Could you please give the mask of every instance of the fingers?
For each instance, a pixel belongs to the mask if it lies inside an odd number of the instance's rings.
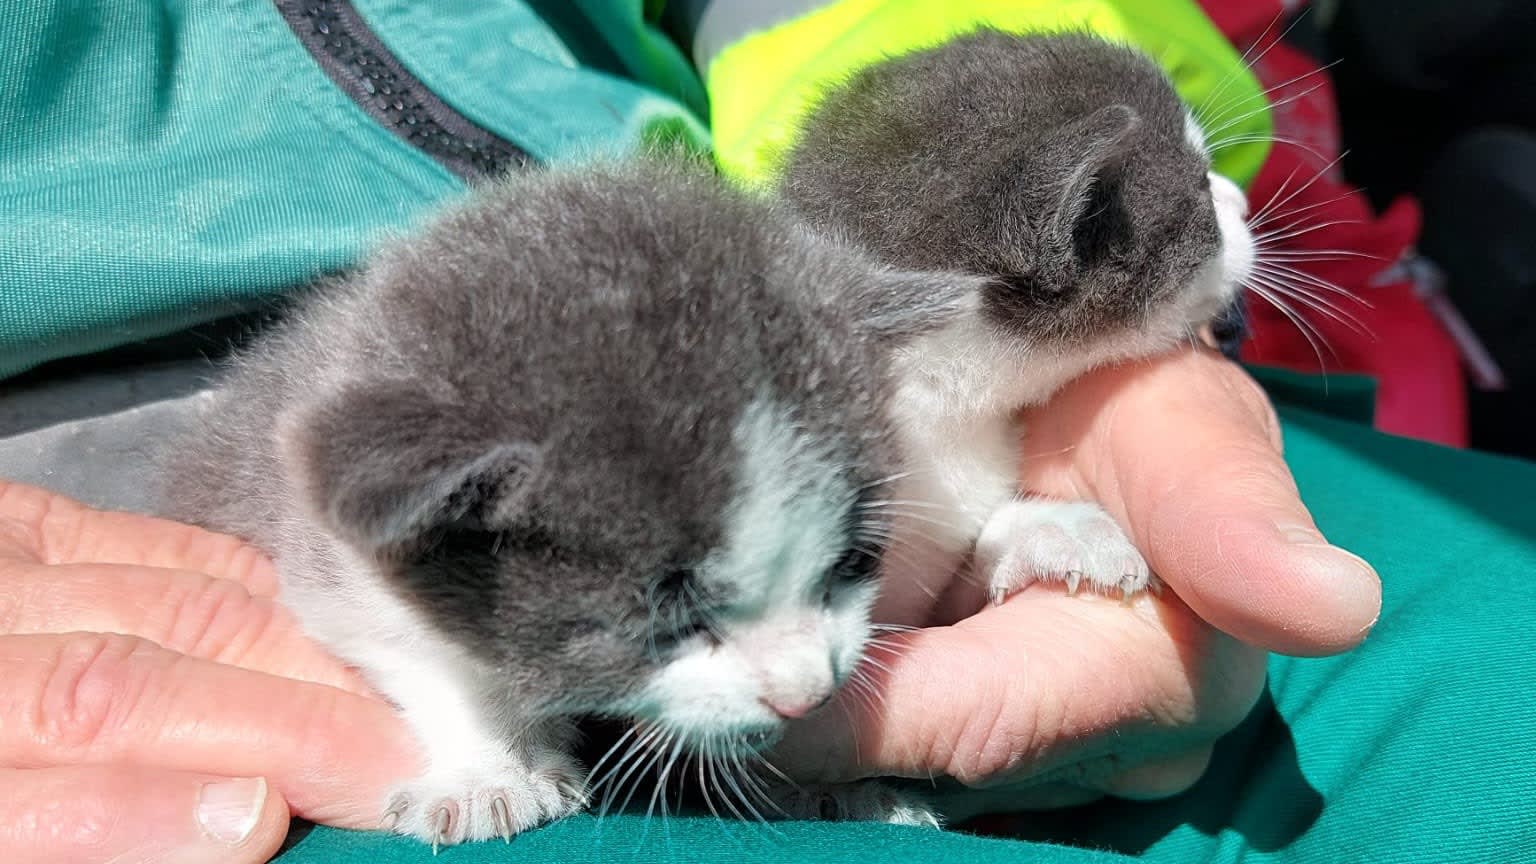
[[[1154,757],[1142,763],[1130,765],[1121,757],[1108,757],[1070,766],[1053,774],[1051,779],[1032,779],[1021,785],[1004,785],[981,789],[970,789],[936,796],[935,802],[948,821],[964,821],[984,814],[1049,810],[1080,806],[1108,796],[1138,800],[1156,800],[1181,794],[1200,780],[1209,764],[1213,749],[1208,745],[1164,757]]]
[[[272,597],[277,591],[276,573],[269,560],[253,547],[236,538],[169,521],[127,513],[94,510],[55,493],[22,484],[0,481],[0,555],[29,558],[41,563],[117,563],[193,571],[240,582],[253,594]]]
[[[1027,483],[1060,489],[1080,476],[1088,488],[1069,488],[1065,491],[1098,499],[1123,522],[1155,571],[1204,619],[1237,638],[1284,654],[1306,655],[1337,653],[1361,641],[1380,611],[1380,581],[1372,568],[1356,556],[1328,544],[1317,530],[1280,455],[1278,425],[1262,392],[1238,367],[1206,352],[1186,352],[1150,363],[1100,371],[1071,386],[1049,409],[1034,415],[1026,440]]]
[[[1140,601],[1130,609],[1105,598],[1068,596],[1047,588],[1032,588],[955,626],[890,635],[872,654],[876,662],[867,684],[842,688],[838,705],[792,731],[776,759],[794,774],[816,780],[846,780],[883,775],[919,778],[947,775],[975,788],[1004,784],[1102,760],[1114,760],[1117,768],[1208,744],[1241,722],[1257,698],[1264,678],[1264,654],[1212,631],[1175,598]]]
[[[1213,745],[1203,745],[1174,755],[1153,759],[1109,774],[1103,781],[1089,785],[1113,796],[1136,800],[1156,800],[1171,797],[1185,792],[1198,782],[1209,766],[1214,750]]]
[[[55,864],[96,864],[105,860],[120,864],[202,864],[216,861],[231,864],[263,864],[275,855],[287,831],[290,816],[284,800],[260,778],[232,779],[202,774],[139,770],[117,766],[73,766],[31,770],[0,770],[0,849],[6,850],[8,860]]]
[[[358,693],[369,691],[355,673],[304,636],[292,614],[268,598],[251,595],[241,583],[192,572],[136,566],[72,564],[49,567],[13,562],[0,562],[0,635],[58,633],[85,631],[126,634],[142,638],[179,653],[275,675],[330,685]]]
[[[97,633],[0,637],[0,745],[0,764],[23,768],[107,762],[240,777],[264,776],[300,816],[345,827],[375,827],[385,788],[416,771],[412,740],[388,704],[325,686],[289,680],[179,655],[139,639]]]

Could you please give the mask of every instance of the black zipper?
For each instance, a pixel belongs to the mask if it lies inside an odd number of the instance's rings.
[[[305,47],[334,82],[373,119],[463,179],[472,180],[510,170],[520,170],[536,163],[529,153],[455,111],[401,65],[348,0],[275,0],[277,9]]]

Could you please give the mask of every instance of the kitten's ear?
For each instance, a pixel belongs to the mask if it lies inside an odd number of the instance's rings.
[[[1098,110],[1058,130],[1038,155],[1037,169],[1050,185],[1052,198],[1047,206],[1051,217],[1046,231],[1050,244],[1057,250],[1081,259],[1091,257],[1102,251],[1102,247],[1119,241],[1115,231],[1126,227],[1123,220],[1104,216],[1118,217],[1121,211],[1116,202],[1119,191],[1114,175],[1127,156],[1132,134],[1140,122],[1139,115],[1128,105],[1113,105]]]
[[[978,308],[980,293],[990,280],[954,271],[917,271],[882,269],[869,281],[860,301],[860,322],[867,332],[882,340],[907,340],[935,331]]]
[[[311,504],[336,532],[350,541],[375,552],[407,548],[437,529],[451,525],[493,530],[511,525],[523,509],[540,460],[540,449],[462,411],[407,384],[383,384],[347,391],[290,425],[283,444],[297,461]]]

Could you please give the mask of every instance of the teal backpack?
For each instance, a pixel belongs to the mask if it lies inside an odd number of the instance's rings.
[[[0,379],[48,361],[173,332],[269,301],[286,290],[347,266],[387,232],[411,223],[490,172],[626,150],[660,138],[706,144],[704,90],[690,63],[634,0],[550,0],[524,3],[477,0],[163,0],[23,0],[0,7]]]

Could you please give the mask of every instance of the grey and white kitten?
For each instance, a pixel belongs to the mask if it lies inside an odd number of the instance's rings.
[[[700,170],[647,163],[510,179],[490,186],[416,235],[386,247],[359,275],[316,296],[295,319],[242,356],[208,403],[197,433],[176,448],[167,500],[173,515],[251,539],[276,559],[284,598],[309,632],[355,666],[398,707],[426,753],[425,771],[380,803],[386,827],[438,844],[508,835],[572,812],[586,802],[585,773],[571,756],[573,715],[628,717],[657,732],[652,745],[748,756],[773,743],[785,723],[818,707],[853,673],[869,637],[882,519],[869,503],[899,466],[889,428],[883,357],[891,342],[944,319],[946,283],[881,267],[811,235],[781,212],[726,190]]]
[[[891,531],[904,548],[888,557],[877,621],[924,624],[937,596],[968,555],[995,600],[1036,580],[1053,579],[1131,595],[1153,583],[1145,561],[1112,519],[1096,504],[1019,497],[1019,408],[1039,403],[1084,370],[1117,360],[1151,356],[1185,341],[1234,299],[1255,255],[1241,189],[1213,171],[1200,129],[1156,62],[1131,48],[1080,34],[1018,36],[984,29],[938,47],[885,61],[855,75],[820,102],[789,156],[779,184],[782,194],[820,229],[852,239],[886,262],[912,268],[956,270],[986,279],[970,312],[898,351],[893,415],[913,472],[891,496],[909,504]]]

